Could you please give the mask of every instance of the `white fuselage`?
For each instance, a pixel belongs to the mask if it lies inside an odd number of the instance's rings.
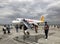
[[[26,20],[30,23],[39,23],[43,21],[41,21],[30,19],[26,19],[25,17],[25,21]],[[17,24],[21,23],[23,18],[17,18],[17,19],[12,21],[12,23],[17,23],[15,24],[19,23]]]
[[[23,19],[27,20],[29,23],[35,23],[35,24],[39,23],[43,23],[44,21],[44,16],[41,16],[40,20],[36,20],[30,19],[22,18],[17,18],[17,19],[12,21],[12,23],[19,24],[21,23]]]

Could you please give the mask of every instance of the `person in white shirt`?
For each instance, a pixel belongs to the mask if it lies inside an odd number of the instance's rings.
[[[6,25],[4,25],[3,29],[3,33],[6,34]]]

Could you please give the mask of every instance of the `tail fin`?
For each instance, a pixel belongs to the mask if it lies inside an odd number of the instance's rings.
[[[41,16],[40,21],[43,22],[45,21],[44,16]]]

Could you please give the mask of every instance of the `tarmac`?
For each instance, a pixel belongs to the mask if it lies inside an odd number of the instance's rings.
[[[36,34],[34,30],[29,30],[30,34],[28,37],[28,35],[24,35],[23,33],[23,29],[22,31],[20,28],[18,34],[15,29],[16,28],[11,29],[11,33],[10,34],[6,33],[8,34],[3,34],[2,28],[4,27],[2,26],[0,26],[0,44],[60,44],[60,28],[54,27],[50,27],[48,37],[47,41],[45,38],[43,27],[39,26],[38,30],[38,34],[37,32]]]

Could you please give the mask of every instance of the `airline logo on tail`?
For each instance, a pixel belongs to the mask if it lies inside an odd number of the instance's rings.
[[[45,18],[44,20],[44,16],[41,16],[41,17],[40,21],[43,22],[44,22]]]

